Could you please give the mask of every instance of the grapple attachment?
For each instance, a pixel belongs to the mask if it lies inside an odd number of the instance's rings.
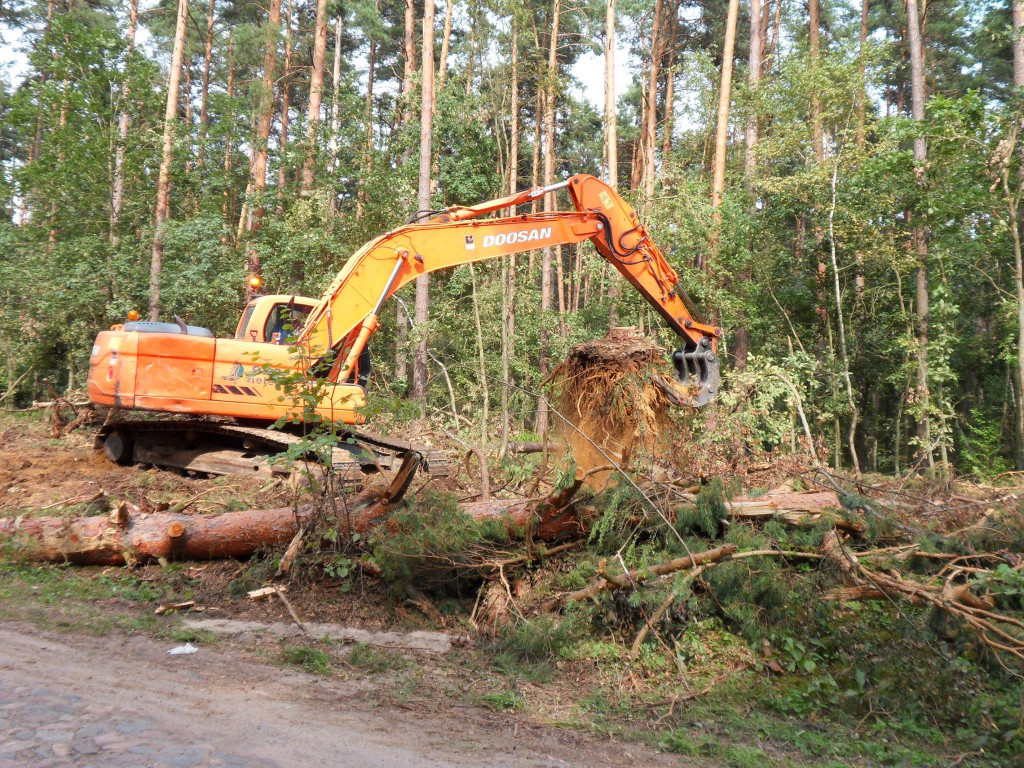
[[[692,392],[692,406],[699,407],[705,405],[715,397],[720,385],[720,362],[708,338],[702,338],[696,346],[676,350],[672,355],[677,380]]]

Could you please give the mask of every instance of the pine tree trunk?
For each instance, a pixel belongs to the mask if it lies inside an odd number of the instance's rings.
[[[233,31],[229,35],[227,61],[228,75],[226,92],[228,109],[227,122],[228,128],[225,139],[224,172],[226,182],[223,191],[222,220],[226,229],[231,218],[232,198],[231,190],[233,186],[231,182],[232,165],[234,112],[232,104],[234,92],[234,81],[235,77],[234,64],[234,50]]]
[[[748,81],[751,94],[756,94],[760,78],[761,68],[762,37],[760,0],[751,0],[750,23],[750,40],[748,64]],[[752,181],[757,165],[756,148],[759,137],[756,109],[752,109],[747,121],[745,136],[745,148],[744,169],[748,184]]]
[[[330,155],[329,162],[332,178],[336,175],[339,149],[340,118],[339,107],[341,63],[341,47],[343,18],[340,11],[335,21],[334,40],[334,49],[332,75],[331,133],[329,148]],[[329,194],[329,210],[336,215],[338,208],[338,200],[336,190],[332,187]]]
[[[553,184],[555,155],[554,148],[555,133],[554,116],[554,87],[557,71],[557,51],[560,8],[560,0],[553,0],[545,94],[543,112],[544,136],[544,187]],[[550,246],[543,249],[541,284],[541,316],[542,324],[540,344],[540,377],[544,381],[550,373],[549,348],[549,333],[547,329],[547,317],[552,308],[552,266],[553,250]],[[538,404],[537,430],[541,435],[542,443],[545,439],[548,427],[548,406],[546,398],[542,394]],[[555,193],[549,192],[544,197],[544,212],[556,211]]]
[[[129,88],[127,77],[121,89],[120,102],[120,112],[118,122],[118,138],[116,147],[115,156],[109,238],[112,249],[116,250],[119,246],[119,233],[120,217],[123,205],[124,185],[124,169],[125,149],[129,125],[129,117],[127,107],[127,101],[129,97]],[[129,23],[127,33],[128,42],[127,55],[130,56],[134,49],[138,15],[138,0],[130,0],[129,7]]]
[[[809,16],[809,43],[810,63],[812,71],[817,71],[820,55],[820,25],[818,0],[808,0]],[[813,147],[819,162],[824,162],[824,147],[820,100],[815,87],[812,97],[812,117]]]
[[[208,104],[214,31],[215,7],[215,0],[209,0],[204,55],[200,112],[200,137],[197,162],[197,168],[202,169],[205,164],[205,154],[208,124]],[[132,1],[137,4],[137,0]]]
[[[862,0],[861,5],[860,34],[859,42],[858,61],[860,76],[860,89],[858,93],[858,117],[856,135],[857,147],[862,148],[864,144],[865,134],[866,108],[868,98],[867,89],[866,54],[868,31],[868,22],[869,0]]]
[[[738,13],[738,0],[730,0],[728,10],[723,49],[723,57],[717,117],[717,122],[713,168],[712,201],[713,215],[711,253],[714,254],[717,250],[721,224],[721,205],[724,188],[729,114],[736,26]],[[707,268],[710,260],[705,258],[703,267]]]
[[[404,71],[402,85],[402,94],[400,107],[402,118],[401,123],[403,130],[407,128],[412,114],[412,106],[413,76],[415,68],[414,9],[414,0],[405,0],[404,34],[403,51]],[[402,166],[407,163],[411,154],[411,147],[407,142],[402,154]]]
[[[678,24],[678,14],[679,4],[674,2],[670,16],[671,32],[668,49],[668,66],[666,74],[664,118],[663,123],[662,158],[663,165],[667,160],[672,146],[674,126],[675,91],[675,70]]]
[[[431,188],[431,149],[434,82],[434,48],[433,44],[434,20],[434,0],[424,0],[421,79],[421,123],[418,190],[418,210],[430,210]],[[429,316],[429,275],[425,274],[416,279],[415,323],[421,328],[421,337],[416,347],[413,365],[413,396],[420,404],[421,412],[425,410],[427,377],[427,338],[423,331]]]
[[[605,141],[605,155],[607,159],[607,181],[612,188],[616,188],[618,175],[617,136],[617,119],[615,85],[615,0],[607,0],[606,5],[605,34],[605,113],[604,117]]]
[[[317,0],[314,44],[306,127],[306,154],[302,170],[301,195],[306,196],[311,195],[313,191],[317,153],[316,148],[319,130],[327,36],[326,0]]]
[[[1018,188],[1016,198],[1009,198],[1013,226],[1015,265],[1015,277],[1017,300],[1018,343],[1017,358],[1017,409],[1016,469],[1024,469],[1024,265],[1021,253],[1021,227],[1018,207],[1022,188],[1024,184],[1024,162],[1018,165],[1017,182]],[[1014,65],[1014,85],[1019,90],[1024,88],[1024,11],[1024,0],[1012,0],[1012,14]],[[1018,153],[1024,154],[1018,134]]]
[[[446,7],[445,11],[442,44],[438,69],[438,75],[437,88],[438,92],[443,90],[446,78],[447,64],[450,46],[451,29],[454,0],[446,0]]]
[[[289,138],[292,46],[291,34],[292,12],[292,0],[287,0],[284,29],[285,46],[284,69],[280,84],[281,96],[281,111],[278,174],[277,176],[278,202],[276,213],[280,216],[284,214],[285,193],[287,188],[286,158]]]
[[[158,177],[157,196],[153,244],[152,248],[149,293],[149,320],[154,321],[159,319],[160,307],[161,277],[164,245],[164,224],[169,216],[170,170],[173,157],[173,148],[174,126],[176,121],[179,84],[188,16],[188,0],[178,0],[175,34],[170,68],[163,130],[162,157]]]
[[[271,0],[268,12],[263,71],[259,102],[259,109],[253,160],[251,167],[251,186],[256,214],[249,217],[248,227],[251,235],[260,229],[264,212],[262,197],[266,185],[269,137],[276,99],[274,91],[282,0]],[[247,271],[250,276],[258,276],[262,273],[259,253],[249,241],[247,249]]]
[[[914,242],[917,265],[915,300],[917,340],[917,405],[921,409],[917,432],[921,452],[931,470],[934,466],[934,459],[931,447],[930,417],[928,412],[930,407],[928,350],[929,334],[929,279],[928,248],[926,218],[921,211],[915,217]],[[921,29],[918,11],[917,0],[907,0],[908,43],[910,48],[911,76],[912,117],[917,124],[926,120]],[[916,179],[923,192],[926,182],[927,145],[924,136],[915,136],[913,143]]]
[[[372,171],[373,155],[373,105],[376,58],[376,41],[372,37],[369,44],[367,86],[364,111],[365,127],[365,137],[362,166],[359,178],[357,194],[356,219],[359,220],[363,215],[366,199],[366,184]],[[375,11],[379,10],[379,0],[375,0]]]
[[[501,354],[502,378],[501,409],[501,433],[499,451],[499,459],[504,457],[508,447],[510,431],[509,394],[511,385],[510,358],[514,356],[516,261],[514,255],[507,259],[503,259],[501,269],[502,295]],[[517,18],[513,14],[511,31],[510,142],[508,165],[508,194],[516,193],[518,186],[519,120],[518,43],[518,29]],[[509,208],[508,215],[514,215],[514,209]],[[448,0],[449,9],[452,3]]]
[[[644,118],[642,142],[643,180],[644,193],[648,202],[653,197],[656,160],[655,156],[657,112],[658,79],[660,75],[660,67],[662,55],[662,30],[663,0],[656,0],[651,28],[651,55],[648,76],[649,80],[644,107]]]

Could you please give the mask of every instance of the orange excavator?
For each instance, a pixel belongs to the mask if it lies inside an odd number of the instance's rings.
[[[176,316],[174,323],[128,321],[98,335],[90,357],[89,396],[93,402],[118,409],[155,412],[164,418],[109,418],[97,437],[97,445],[112,461],[144,463],[191,473],[222,474],[243,471],[274,475],[281,471],[270,458],[298,441],[297,435],[267,426],[283,417],[301,418],[303,410],[294,396],[284,396],[279,375],[293,373],[317,382],[318,399],[305,413],[336,424],[345,437],[331,459],[344,478],[409,464],[410,457],[425,461],[433,474],[445,474],[444,457],[425,448],[352,428],[362,423],[370,364],[367,342],[379,326],[378,316],[385,301],[404,285],[429,272],[541,248],[589,241],[634,286],[684,342],[672,355],[678,381],[695,407],[711,401],[719,386],[718,342],[722,329],[704,322],[679,284],[678,277],[638,220],[636,212],[609,186],[591,175],[577,175],[547,188],[534,188],[474,206],[456,206],[423,214],[423,221],[400,227],[367,243],[349,259],[319,300],[291,295],[259,295],[248,301],[233,338],[217,338],[206,328],[188,325]],[[576,210],[487,217],[489,213],[506,212],[565,188]]]

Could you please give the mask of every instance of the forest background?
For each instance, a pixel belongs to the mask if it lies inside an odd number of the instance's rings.
[[[635,205],[696,302],[725,327],[726,387],[708,439],[737,441],[754,450],[805,449],[795,407],[804,408],[816,447],[837,467],[894,472],[916,469],[988,476],[1024,466],[1024,304],[1019,217],[1024,181],[1021,138],[1024,4],[970,0],[840,3],[782,0],[609,0],[605,3],[558,0],[367,0],[165,1],[17,0],[0,5],[0,28],[9,64],[0,83],[0,387],[8,408],[56,388],[82,387],[94,334],[135,310],[165,319],[174,314],[223,334],[233,333],[252,271],[273,291],[316,296],[362,242],[406,222],[417,210],[474,202],[584,172],[608,179]],[[610,325],[636,325],[671,345],[670,333],[587,243],[437,274],[393,303],[374,342],[374,407],[382,411],[441,413],[482,438],[532,433],[544,426],[536,397],[551,366],[576,342],[602,335]],[[572,74],[585,55],[605,64],[605,104],[582,98]]]

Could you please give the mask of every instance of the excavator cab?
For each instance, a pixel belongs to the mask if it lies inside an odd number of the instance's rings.
[[[254,297],[245,308],[236,331],[235,339],[248,341],[281,344],[287,344],[297,336],[311,310],[318,303],[312,298],[278,294]]]

